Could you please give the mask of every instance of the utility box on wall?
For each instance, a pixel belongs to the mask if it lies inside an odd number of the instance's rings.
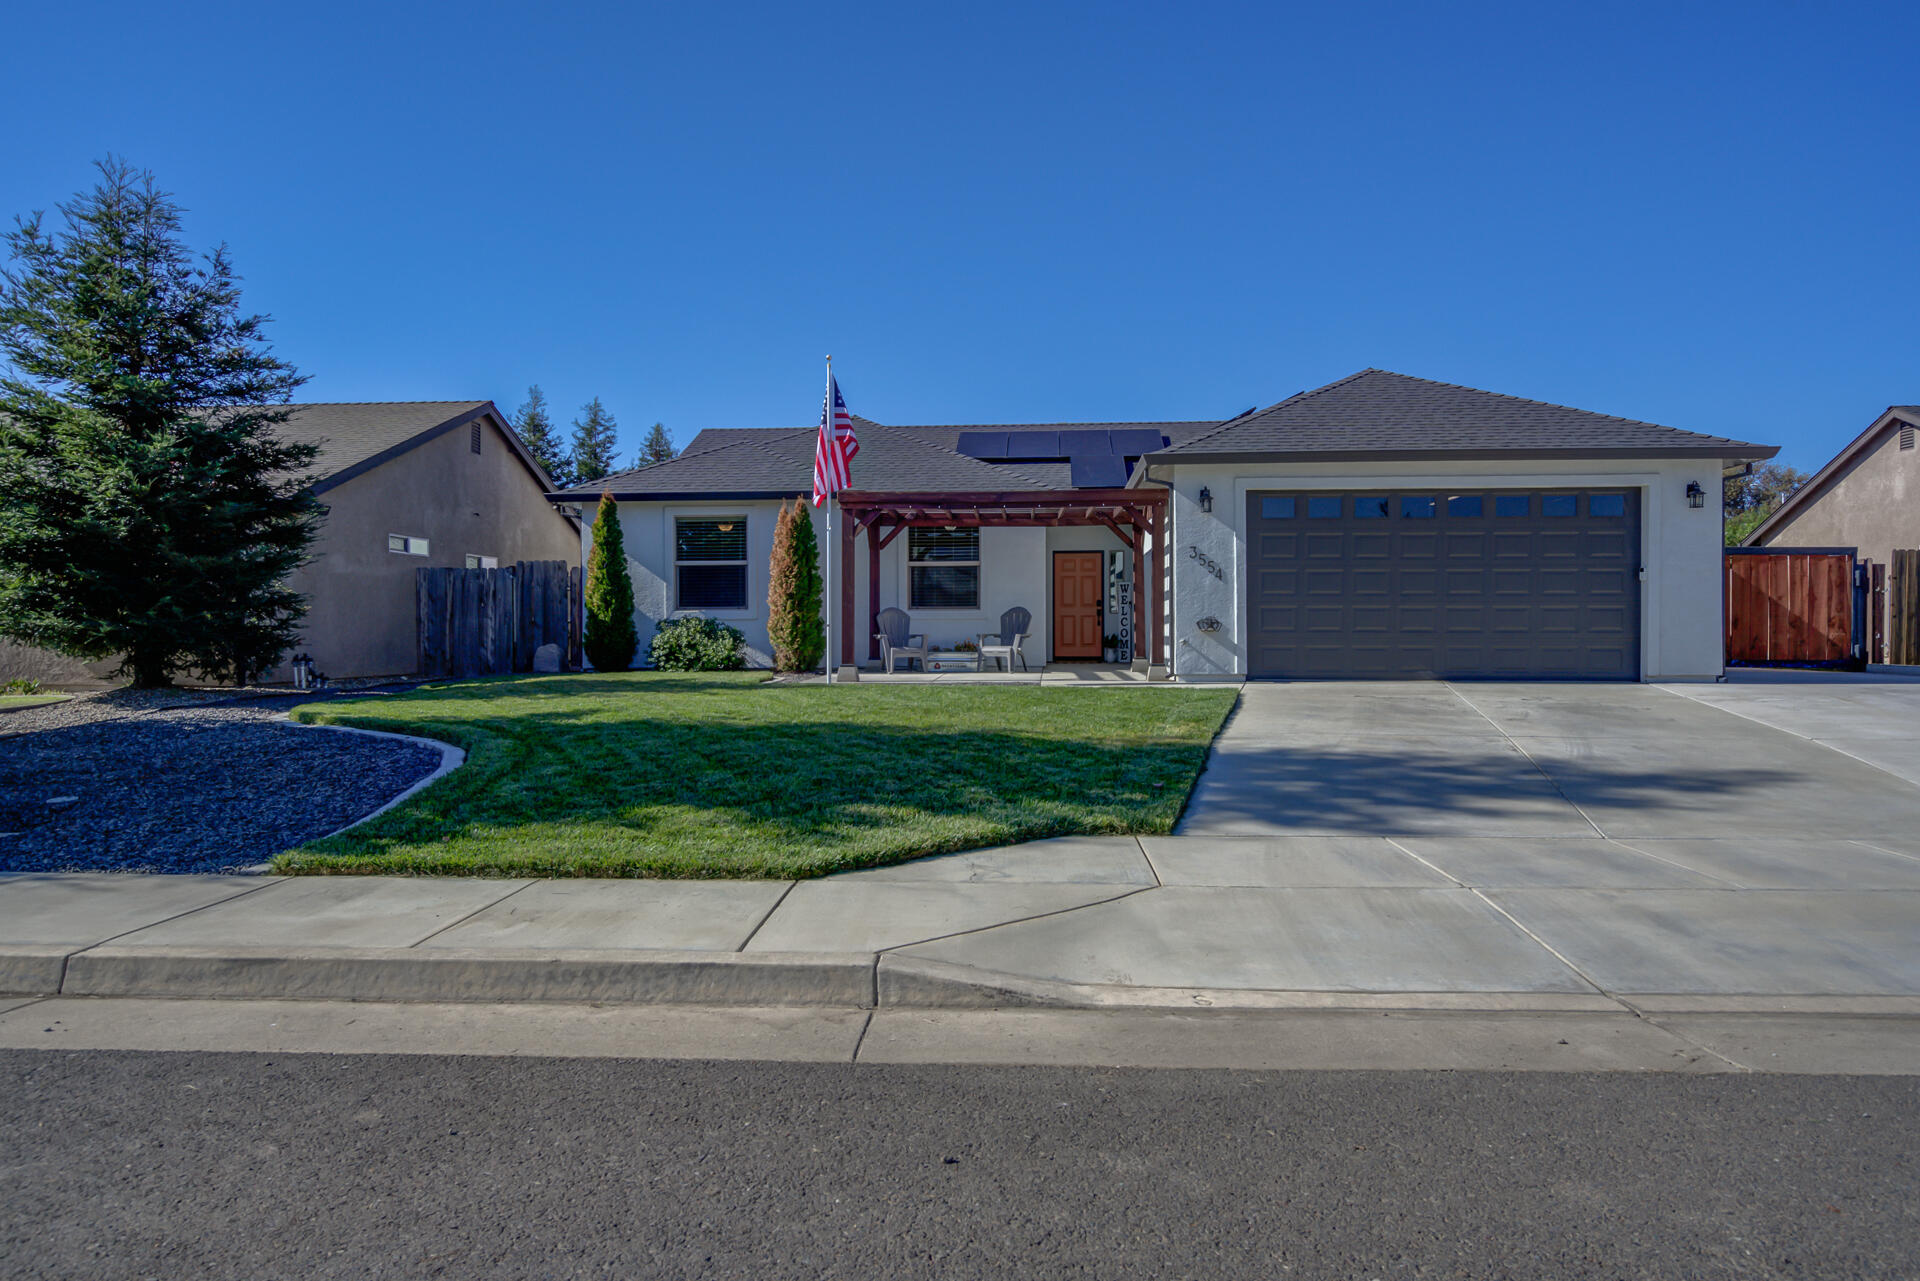
[[[1133,655],[1133,586],[1127,579],[1127,552],[1110,550],[1107,554],[1106,577],[1106,631],[1119,637],[1118,662],[1131,663]]]

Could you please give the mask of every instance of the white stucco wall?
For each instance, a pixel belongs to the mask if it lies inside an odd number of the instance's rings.
[[[702,613],[737,627],[744,633],[749,667],[771,667],[766,597],[777,501],[738,502],[629,502],[620,504],[622,530],[634,594],[642,664],[658,622],[684,614]],[[1052,551],[1123,550],[1123,544],[1107,529],[1096,527],[1059,528],[989,528],[981,531],[981,600],[977,609],[915,609],[911,606],[907,534],[895,538],[881,553],[880,608],[899,608],[911,614],[914,631],[926,634],[933,646],[944,649],[998,627],[1003,612],[1022,606],[1034,615],[1025,652],[1035,666],[1051,659]],[[747,521],[748,608],[737,611],[682,611],[675,609],[672,552],[673,521],[677,516],[734,516]],[[854,650],[857,665],[872,668],[869,619],[870,552],[864,532],[854,540],[850,562],[854,591]],[[583,564],[592,548],[591,510],[581,532]],[[825,575],[826,534],[817,508],[814,513],[816,538],[821,541]],[[837,593],[826,600],[837,628]]]
[[[1170,550],[1173,569],[1170,660],[1174,676],[1195,680],[1247,672],[1247,548],[1245,527],[1248,492],[1269,489],[1445,488],[1449,486],[1638,488],[1641,492],[1642,625],[1642,680],[1714,679],[1724,672],[1720,466],[1714,459],[1679,460],[1575,460],[1409,464],[1312,463],[1155,466],[1153,478],[1173,482],[1173,524]],[[1689,508],[1684,494],[1689,481],[1700,483],[1708,497],[1702,509]],[[1203,486],[1212,492],[1213,512],[1201,513],[1197,497]],[[1221,620],[1218,632],[1202,632],[1197,624],[1207,616]],[[1218,578],[1204,566],[1208,558],[1220,567]]]

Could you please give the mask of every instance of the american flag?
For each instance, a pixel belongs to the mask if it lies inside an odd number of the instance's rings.
[[[813,483],[813,502],[816,507],[828,500],[833,492],[850,487],[850,464],[859,447],[851,416],[834,378],[830,372],[817,438]]]

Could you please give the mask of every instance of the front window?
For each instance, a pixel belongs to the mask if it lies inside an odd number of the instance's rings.
[[[978,609],[980,596],[980,532],[978,528],[914,528],[909,530],[910,605],[912,609]]]
[[[676,517],[675,522],[675,555],[677,607],[681,609],[745,610],[748,600],[746,525],[745,517]]]

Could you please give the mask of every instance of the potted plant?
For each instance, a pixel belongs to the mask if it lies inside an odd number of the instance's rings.
[[[1103,661],[1107,663],[1114,663],[1118,661],[1119,646],[1120,642],[1117,634],[1105,634],[1103,638]]]
[[[960,641],[953,647],[955,652],[962,653],[972,653],[977,651],[978,647],[977,642],[972,639],[965,639]]]

